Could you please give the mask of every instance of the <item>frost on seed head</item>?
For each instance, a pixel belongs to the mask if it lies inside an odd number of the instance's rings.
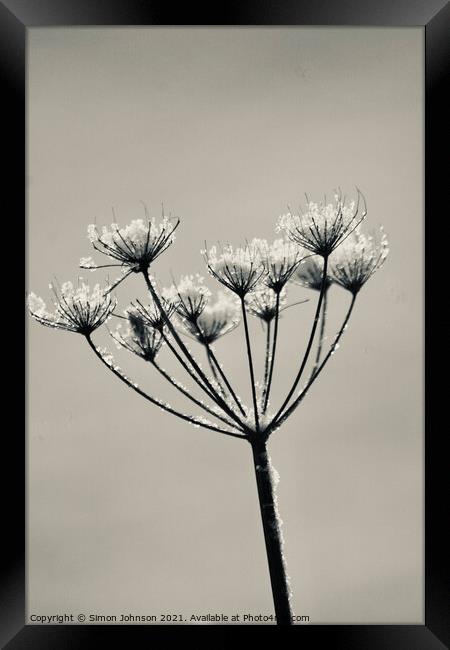
[[[87,335],[91,334],[96,329],[105,323],[116,306],[117,301],[108,294],[97,283],[92,289],[80,278],[78,283],[75,287],[72,282],[64,282],[58,291],[51,283],[50,287],[53,291],[54,297],[54,313],[48,312],[44,300],[32,293],[28,296],[28,308],[31,316],[40,323],[46,326]]]
[[[175,310],[180,317],[194,324],[205,308],[211,295],[210,290],[205,286],[203,277],[197,274],[193,275],[182,276],[179,283],[163,290],[162,295],[167,301],[175,305]]]
[[[209,273],[216,279],[231,291],[241,298],[254,289],[263,278],[266,272],[258,249],[248,244],[242,247],[234,248],[232,245],[228,244],[220,248],[213,246],[209,251],[203,250]]]
[[[384,229],[380,228],[378,235],[365,235],[358,226],[342,244],[331,257],[331,274],[333,281],[355,295],[377,270],[383,266],[389,252],[388,241]]]
[[[95,250],[104,254],[119,265],[124,265],[129,271],[136,271],[147,269],[175,240],[175,231],[179,224],[179,219],[172,220],[163,215],[158,224],[155,219],[150,218],[146,209],[146,219],[133,219],[128,225],[120,228],[117,223],[112,223],[110,228],[104,227],[99,231],[98,227],[93,223],[88,226],[88,238]],[[82,258],[86,265],[84,268],[95,268],[95,262],[89,258]]]
[[[289,212],[280,216],[277,225],[277,231],[284,231],[289,239],[308,251],[327,258],[362,221],[367,213],[365,199],[358,189],[356,199],[348,202],[345,196],[339,191],[334,194],[333,202],[327,202],[326,196],[322,202],[312,202],[307,197],[306,207],[300,209],[297,214]]]
[[[219,291],[214,302],[208,302],[195,320],[189,319],[182,320],[183,325],[188,332],[201,343],[205,345],[210,345],[227,333],[236,328],[240,321],[239,309],[237,303],[230,293]]]

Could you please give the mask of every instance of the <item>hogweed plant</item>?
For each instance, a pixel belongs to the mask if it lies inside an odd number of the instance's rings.
[[[121,272],[119,278],[103,288],[97,284],[92,290],[80,279],[77,286],[68,282],[57,288],[52,285],[55,311],[48,312],[44,301],[31,293],[28,298],[29,312],[40,324],[81,334],[102,364],[129,388],[156,406],[196,427],[202,427],[223,435],[246,441],[251,447],[277,625],[292,625],[291,593],[286,568],[276,494],[277,474],[272,466],[267,447],[269,439],[299,406],[337,348],[346,328],[360,290],[383,263],[388,253],[387,240],[382,230],[377,238],[362,233],[362,222],[366,215],[366,202],[358,189],[356,199],[351,202],[337,192],[332,201],[312,202],[307,198],[305,207],[297,213],[288,212],[279,217],[276,230],[281,236],[272,243],[257,238],[239,247],[217,246],[202,250],[208,273],[223,286],[214,299],[202,276],[186,275],[160,291],[150,273],[158,257],[173,244],[179,221],[162,216],[158,223],[145,212],[145,219],[137,219],[124,227],[114,224],[99,231],[95,225],[88,226],[88,236],[95,250],[110,260],[100,265],[91,258],[81,258],[80,267],[92,270],[117,266]],[[305,301],[287,304],[288,285],[296,283],[316,293],[317,301],[305,348],[299,359],[299,367],[282,403],[276,406],[270,400],[272,384],[276,377],[275,363],[281,320],[286,310]],[[92,336],[99,327],[114,318],[118,319],[116,328],[108,330],[118,347],[124,348],[152,366],[170,385],[199,410],[197,414],[186,413],[171,406],[164,400],[147,393],[123,372],[109,352],[94,343]],[[216,350],[218,340],[237,327],[242,323],[250,384],[251,404],[247,405],[236,392]],[[324,352],[328,294],[333,284],[349,292],[350,302],[341,326]],[[132,273],[141,274],[148,298],[143,302],[137,299],[119,315],[112,293]],[[264,375],[257,380],[254,361],[255,343],[250,336],[249,317],[257,318],[265,330]],[[195,393],[162,367],[158,356],[163,345],[167,348],[196,387]],[[204,369],[192,351],[188,339],[204,349],[208,370]],[[308,360],[312,368],[301,386]]]

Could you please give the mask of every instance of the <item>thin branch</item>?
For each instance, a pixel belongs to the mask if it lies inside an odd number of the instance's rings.
[[[312,385],[332,355],[338,345],[339,341],[345,330],[353,309],[356,299],[356,294],[353,294],[350,305],[342,325],[330,349],[315,373],[310,378],[307,384],[295,400],[278,421],[274,421],[270,424],[278,428],[292,413],[295,410],[306,395]]]
[[[303,358],[302,362],[294,382],[286,398],[273,419],[269,427],[279,418],[294,393],[303,373],[305,367],[309,357],[319,319],[322,303],[326,288],[328,257],[324,257],[321,288],[319,296],[315,315],[309,339]]]
[[[267,390],[267,386],[269,371],[270,354],[271,342],[271,321],[265,322],[266,328],[266,339],[265,358],[264,373],[263,386],[262,401],[266,402],[265,401],[265,397]]]
[[[218,404],[215,398],[215,394],[212,394],[206,386],[204,385],[182,357],[177,350],[172,344],[169,338],[168,338],[165,333],[162,329],[161,335],[164,341],[175,357],[189,375],[193,380],[206,394],[210,398],[216,403]]]
[[[271,358],[270,363],[270,367],[267,385],[267,390],[265,391],[265,395],[263,409],[263,414],[266,411],[268,403],[270,392],[272,380],[274,365],[276,351],[276,347],[278,334],[279,316],[280,294],[281,293],[277,292],[276,297],[276,306],[275,319],[273,341]]]
[[[205,374],[201,369],[185,345],[172,323],[163,307],[159,298],[150,280],[147,269],[142,270],[148,289],[160,312],[171,334],[185,356],[195,371],[204,383],[207,388],[199,384],[205,392],[210,392],[214,397],[214,401],[233,419],[242,427],[246,428],[244,423],[240,419],[221,396],[216,392]]]
[[[179,412],[173,409],[169,406],[147,394],[129,380],[120,372],[112,366],[108,364],[91,339],[90,335],[86,335],[85,337],[89,345],[96,355],[105,366],[125,384],[148,401],[166,411],[196,426],[198,426],[233,437],[246,439],[246,436],[227,431],[215,426],[199,421],[193,416],[187,415]]]
[[[242,296],[241,303],[246,343],[247,352],[250,375],[252,393],[253,405],[254,409],[255,425],[256,431],[259,432],[259,419],[257,401],[256,392],[256,388],[253,364],[249,332],[247,316],[246,311],[245,301]]]
[[[214,353],[209,344],[205,344],[207,348],[209,356],[216,367],[227,388],[239,409],[244,417],[247,415],[226,376]]]
[[[152,364],[159,373],[180,392],[198,406],[211,415],[217,418],[229,426],[233,428],[238,428],[235,423],[231,422],[210,408],[205,404],[199,400],[194,396],[186,389],[181,385],[173,378],[154,360]],[[243,431],[242,428],[238,430]]]
[[[310,378],[313,376],[318,367],[322,351],[324,340],[325,328],[327,313],[328,292],[328,288],[326,288],[324,294],[321,315],[321,319],[319,335],[319,340],[315,359],[314,366],[310,374]]]
[[[213,363],[210,353],[209,346],[204,345],[207,357],[208,362],[211,372],[220,392],[225,399],[227,398],[227,394],[221,382],[216,369]]]

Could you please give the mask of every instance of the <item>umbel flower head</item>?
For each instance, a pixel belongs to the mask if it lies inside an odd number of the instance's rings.
[[[322,286],[323,270],[323,258],[319,256],[316,255],[310,256],[303,260],[296,269],[293,278],[300,285],[313,290],[320,291]],[[325,288],[328,289],[332,282],[332,278],[327,274],[325,281]]]
[[[331,270],[333,281],[355,295],[369,279],[384,263],[389,251],[387,238],[381,226],[378,237],[368,236],[362,233],[359,228],[353,232],[333,255]]]
[[[283,239],[278,239],[269,245],[267,240],[259,239],[253,239],[250,246],[258,251],[263,265],[266,271],[264,279],[265,284],[276,293],[280,292],[289,280],[300,262],[301,256],[299,247],[291,241]]]
[[[163,342],[161,334],[156,330],[148,325],[137,311],[130,309],[127,313],[129,326],[123,333],[121,330],[121,325],[118,326],[115,332],[111,332],[111,335],[119,346],[123,347],[145,360],[153,362],[161,347]]]
[[[155,302],[145,306],[137,299],[135,303],[131,303],[130,307],[125,312],[129,319],[130,312],[135,315],[139,315],[145,324],[162,334],[166,325],[167,324],[163,314]],[[167,318],[171,318],[175,311],[176,305],[172,302],[162,298],[161,303]]]
[[[219,252],[215,245],[209,251],[203,250],[208,269],[211,275],[226,287],[241,298],[254,289],[266,272],[261,260],[259,249],[247,244],[245,246],[234,249],[231,244],[227,244]]]
[[[337,248],[361,222],[365,217],[367,213],[365,201],[360,191],[357,189],[357,199],[347,204],[346,197],[342,197],[341,192],[334,194],[334,202],[327,203],[326,199],[320,203],[316,203],[307,199],[306,208],[297,214],[288,213],[280,216],[278,220],[277,230],[284,230],[290,239],[312,253],[327,257]]]
[[[179,219],[171,220],[163,215],[158,224],[146,214],[146,220],[137,219],[121,229],[116,223],[111,224],[110,229],[103,227],[100,233],[96,225],[92,224],[88,226],[88,237],[93,245],[94,249],[104,254],[128,270],[137,272],[147,269],[173,242],[175,238],[174,232],[179,224]],[[80,263],[81,267],[91,269],[99,268],[91,258],[81,258]]]
[[[267,286],[261,286],[247,296],[246,303],[249,313],[267,323],[271,322],[276,317],[277,294],[274,290]],[[286,303],[286,291],[284,288],[279,294],[279,308]]]
[[[75,288],[71,281],[63,283],[59,292],[51,285],[55,298],[54,303],[55,309],[54,313],[48,312],[44,300],[33,293],[28,296],[28,307],[31,315],[41,324],[58,329],[89,335],[106,321],[116,306],[117,302],[108,291],[102,290],[99,284],[95,285],[91,291],[88,285],[80,280]]]
[[[235,299],[221,291],[219,291],[215,302],[205,307],[195,323],[191,321],[187,320],[183,323],[187,331],[203,345],[209,345],[213,343],[222,336],[235,328],[239,323],[239,313],[238,306]]]
[[[162,294],[165,299],[175,305],[175,310],[180,317],[190,322],[195,323],[205,308],[211,293],[209,289],[205,286],[203,277],[196,275],[182,276],[178,285],[173,285],[167,289],[163,289]]]

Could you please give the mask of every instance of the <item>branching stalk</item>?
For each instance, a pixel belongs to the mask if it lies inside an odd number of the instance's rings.
[[[230,421],[210,408],[205,404],[199,400],[198,400],[187,390],[182,386],[174,379],[155,361],[152,362],[152,364],[159,373],[181,393],[185,396],[191,401],[201,408],[206,412],[218,419],[232,428],[238,428],[236,424]],[[237,430],[239,430],[243,432],[242,428]]]
[[[172,323],[163,307],[159,298],[150,280],[147,269],[142,270],[148,289],[160,312],[171,334],[185,356],[195,371],[204,383],[218,405],[233,419],[241,426],[245,426],[244,424],[220,395],[216,392],[205,374],[201,369],[185,345]],[[206,391],[204,386],[201,387]]]
[[[310,388],[321,372],[335,350],[338,343],[345,330],[353,309],[356,299],[356,294],[353,294],[350,305],[342,325],[330,349],[315,373],[310,378],[307,384],[295,400],[278,421],[272,423],[277,428],[287,419],[298,406],[306,395]]]
[[[247,354],[249,367],[254,412],[255,424],[255,428],[258,433],[259,431],[259,419],[257,402],[255,378],[254,371],[251,348],[247,316],[246,311],[245,302],[244,298],[241,298],[241,304],[245,334]]]
[[[246,439],[246,436],[224,430],[218,427],[199,421],[193,416],[181,413],[175,410],[169,406],[147,394],[129,380],[112,366],[108,364],[96,347],[91,338],[90,335],[86,335],[85,337],[89,345],[96,355],[105,366],[124,383],[130,388],[147,400],[166,411],[196,426],[198,426],[233,437],[244,439]]]
[[[272,379],[275,359],[277,339],[278,335],[279,314],[280,298],[280,292],[277,292],[276,296],[275,319],[273,341],[273,343],[270,364],[270,367],[267,385],[267,389],[265,393],[263,408],[263,414],[266,411],[269,399]]]
[[[271,341],[271,320],[266,323],[266,336],[265,359],[264,369],[263,388],[262,398],[263,404],[265,401],[265,397],[267,390],[267,384],[268,380],[270,359]]]
[[[273,419],[270,425],[271,427],[275,421],[276,422],[289,402],[296,389],[297,386],[300,380],[309,357],[310,352],[313,342],[319,319],[323,299],[326,289],[327,270],[328,264],[328,258],[324,257],[322,280],[322,283],[317,305],[316,311],[309,339],[300,367],[294,382],[286,398]]]

